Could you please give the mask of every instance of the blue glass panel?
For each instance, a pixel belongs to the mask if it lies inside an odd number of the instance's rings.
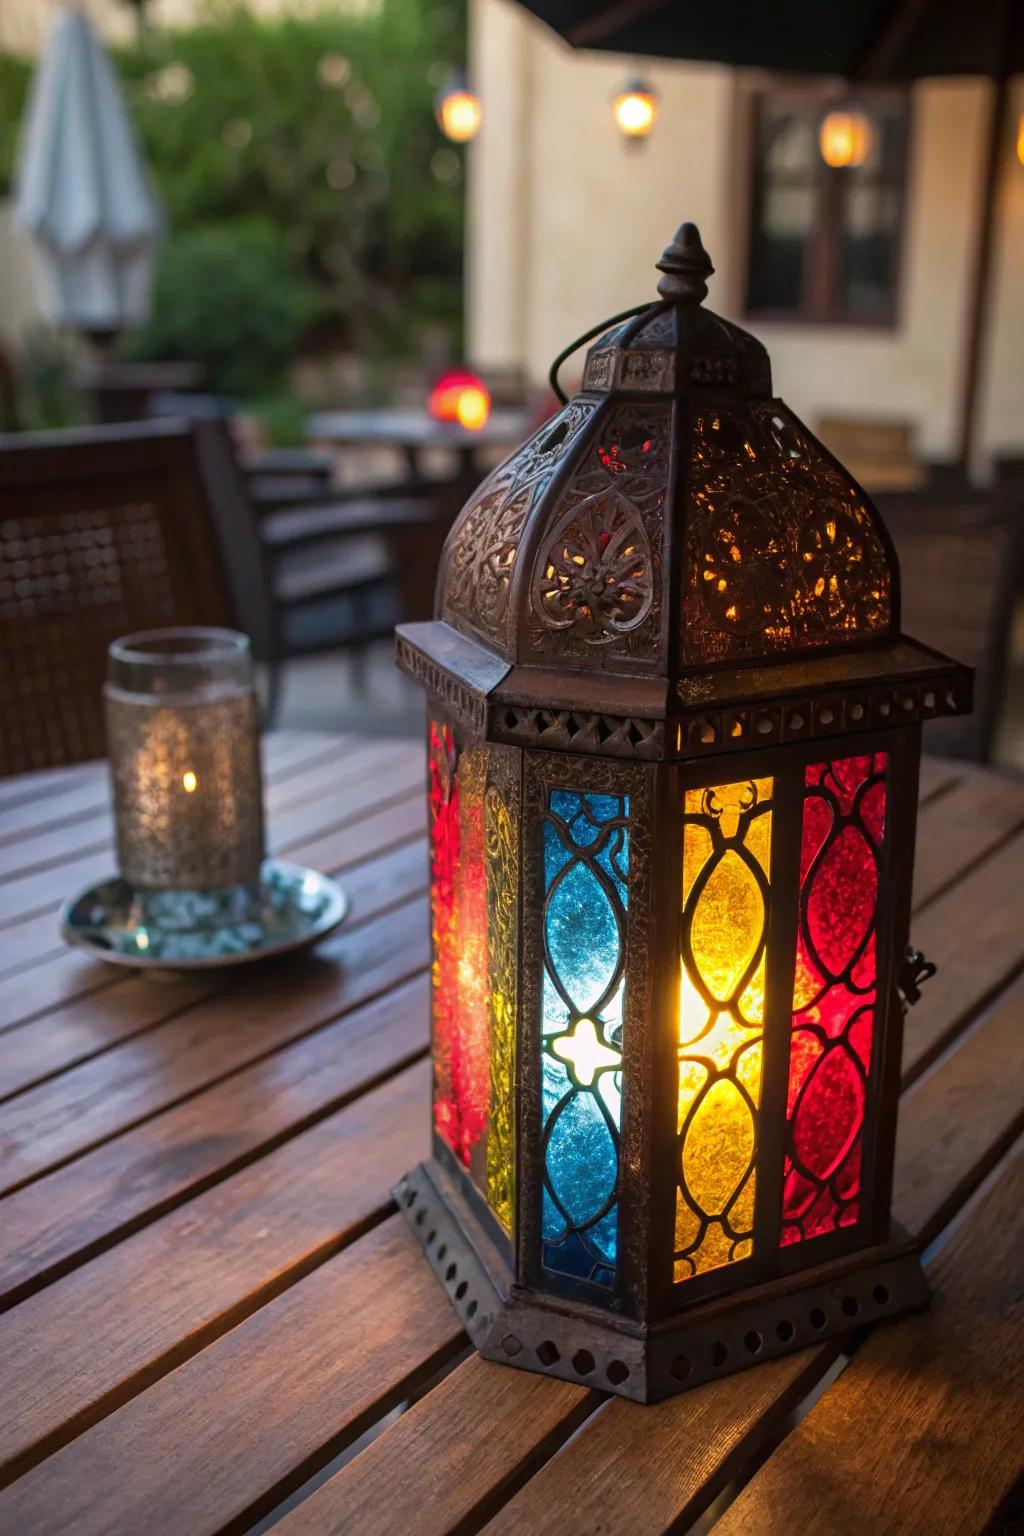
[[[618,1154],[621,1113],[621,1056],[626,917],[628,904],[628,797],[552,789],[543,828],[545,888],[544,926],[542,1136],[545,1169],[542,1218],[542,1260],[545,1270],[611,1288],[616,1266]]]

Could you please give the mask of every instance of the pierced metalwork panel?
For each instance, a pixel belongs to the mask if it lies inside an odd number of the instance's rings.
[[[514,653],[515,617],[509,610],[512,582],[524,529],[531,512],[554,470],[572,449],[575,437],[596,408],[596,402],[574,400],[483,481],[457,519],[446,546],[440,616],[457,627],[478,635],[506,655]]]
[[[895,562],[876,514],[783,405],[772,402],[745,407],[708,407],[695,414],[687,502],[687,567],[684,608],[684,661],[689,664],[772,656],[856,643],[894,631],[893,569]]]
[[[970,712],[972,691],[971,674],[961,668],[941,680],[859,686],[852,683],[841,692],[797,693],[789,701],[706,709],[688,715],[669,727],[668,738],[675,756],[684,757],[747,749],[753,746],[850,735]]]
[[[664,726],[662,721],[630,717],[617,717],[585,711],[504,704],[491,705],[489,733],[493,739],[530,747],[543,747],[564,751],[582,751],[623,758],[658,759],[664,755]]]
[[[549,532],[539,545],[530,581],[529,620],[524,653],[564,665],[599,666],[611,661],[640,664],[647,671],[661,659],[662,576],[665,504],[668,480],[672,408],[670,401],[624,405],[609,415],[583,461],[548,517]]]

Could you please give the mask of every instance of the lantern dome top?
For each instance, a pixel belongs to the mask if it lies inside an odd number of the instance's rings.
[[[802,688],[849,684],[862,676],[928,672],[935,654],[900,640],[898,562],[879,513],[862,489],[772,391],[768,352],[752,335],[702,307],[713,268],[695,224],[682,224],[657,262],[659,298],[602,333],[587,353],[580,391],[481,483],[455,521],[441,559],[434,626],[407,626],[399,655],[409,671],[430,675],[410,658],[414,647],[483,695],[510,700],[510,710],[548,706],[561,721],[554,744],[615,751],[600,734],[574,728],[585,717],[630,722],[632,755],[663,755],[671,735],[685,751],[688,730],[641,726],[725,700],[741,701],[791,689],[798,666]],[[700,725],[707,745],[721,745],[727,718]],[[763,732],[769,742],[784,735],[780,717]]]

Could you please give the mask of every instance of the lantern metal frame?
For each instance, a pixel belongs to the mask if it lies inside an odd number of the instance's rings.
[[[628,671],[567,656],[546,662],[508,654],[443,618],[398,630],[398,665],[427,688],[434,715],[448,724],[462,747],[483,745],[514,809],[518,854],[515,1055],[515,1240],[510,1240],[456,1156],[435,1129],[431,1157],[396,1186],[398,1204],[477,1348],[485,1357],[650,1402],[745,1366],[924,1305],[929,1295],[914,1241],[889,1220],[905,1000],[914,995],[913,971],[906,969],[922,720],[971,708],[969,669],[899,634],[898,572],[891,544],[883,533],[892,577],[892,624],[885,635],[800,655]],[[678,1156],[676,1112],[677,1041],[664,1021],[678,1016],[682,895],[681,831],[684,790],[771,775],[773,784],[770,940],[767,949],[752,1255],[676,1282],[672,1246]],[[538,835],[549,785],[630,795],[629,914],[623,963],[626,983],[619,1138],[617,1285],[613,1299],[596,1305],[588,1281],[541,1276],[542,1139],[540,998],[545,890]],[[859,1220],[808,1241],[779,1246],[805,766],[813,762],[879,752],[888,754],[886,828],[874,916],[879,939],[873,1049]],[[665,349],[635,390],[625,386],[630,325],[617,350],[590,352],[581,401],[602,377],[617,404],[649,401],[652,373],[677,404],[696,390],[713,399],[746,386],[767,399],[767,365],[748,338],[720,322],[729,341],[719,356],[690,357]],[[682,227],[660,264],[677,309],[700,303],[710,265],[691,226]],[[687,469],[676,428],[670,445],[664,520],[666,541],[681,527]],[[683,583],[667,578],[663,634],[679,634]],[[554,464],[543,497],[555,506],[579,456]],[[529,572],[545,531],[525,527],[522,554]],[[438,611],[443,615],[447,562],[442,562]],[[598,397],[590,423],[610,408]]]

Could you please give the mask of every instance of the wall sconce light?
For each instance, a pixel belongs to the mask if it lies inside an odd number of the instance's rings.
[[[435,113],[439,126],[450,141],[461,144],[471,141],[479,130],[482,120],[482,105],[480,99],[470,88],[462,72],[455,72],[449,79],[436,98]]]
[[[871,150],[873,135],[871,123],[866,115],[858,110],[844,109],[829,112],[822,120],[819,131],[819,147],[822,158],[830,168],[854,168],[863,164]]]
[[[657,112],[657,96],[649,84],[640,78],[633,78],[614,96],[612,106],[613,114],[616,125],[625,138],[630,141],[641,141],[648,137],[653,128]]]
[[[396,1188],[397,1203],[483,1356],[649,1402],[927,1301],[915,1243],[889,1220],[904,1009],[931,968],[907,948],[921,721],[970,709],[970,672],[901,634],[897,559],[876,507],[772,390],[769,357],[756,339],[701,307],[712,268],[694,225],[683,225],[659,260],[658,299],[602,335],[588,353],[581,392],[484,481],[454,524],[441,560],[436,621],[398,629],[398,664],[427,689],[432,936],[433,1153]]]

